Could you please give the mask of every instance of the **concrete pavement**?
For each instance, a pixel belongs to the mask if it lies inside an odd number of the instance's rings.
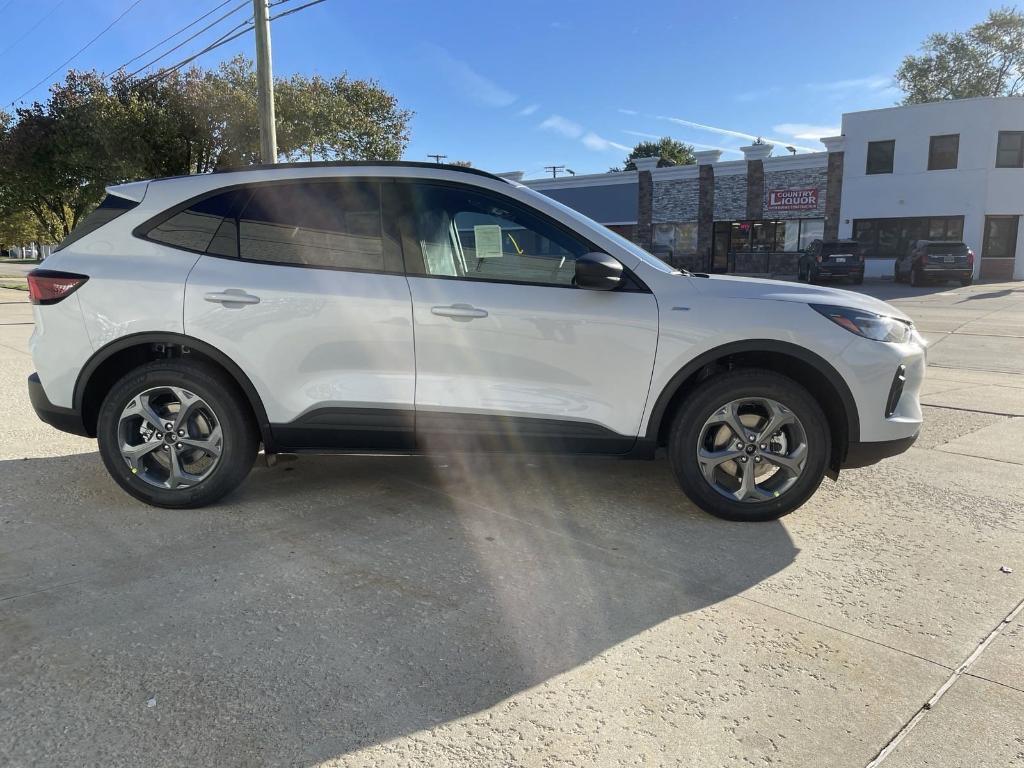
[[[827,481],[806,507],[777,523],[734,525],[703,515],[678,493],[665,462],[546,458],[307,457],[256,470],[240,491],[212,509],[176,513],[144,507],[121,493],[107,477],[91,441],[59,434],[35,420],[25,394],[31,321],[23,292],[0,291],[0,558],[0,765],[176,765],[700,765],[866,766],[886,749],[883,766],[1005,766],[1024,759],[1024,633],[1021,616],[1003,624],[1024,597],[1024,458],[1019,452],[1024,402],[1024,284],[949,289],[872,284],[863,289],[906,308],[931,341],[925,430],[917,446],[901,457]],[[952,680],[944,695],[927,711],[921,707]],[[965,673],[956,671],[986,642]]]

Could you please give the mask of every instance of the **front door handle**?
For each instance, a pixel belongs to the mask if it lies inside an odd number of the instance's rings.
[[[220,303],[229,308],[245,305],[251,305],[260,303],[260,298],[256,296],[239,289],[228,289],[222,292],[209,292],[204,295],[204,300],[209,302]]]
[[[463,321],[471,320],[477,318],[484,318],[488,316],[488,312],[483,309],[477,308],[467,304],[455,304],[448,306],[435,306],[431,308],[431,313],[435,315],[441,316]]]

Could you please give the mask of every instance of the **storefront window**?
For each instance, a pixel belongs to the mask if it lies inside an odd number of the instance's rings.
[[[787,221],[779,221],[776,225],[776,248],[781,251],[792,252],[799,250],[799,238],[800,224],[799,220],[791,220]]]
[[[944,216],[942,217],[917,217],[882,219],[858,219],[853,222],[853,238],[860,242],[866,258],[893,258],[905,252],[912,241],[921,239],[962,241],[963,231],[963,216]]]
[[[803,250],[810,246],[811,242],[816,239],[822,239],[824,235],[824,219],[804,219],[800,221],[799,246],[799,250]]]
[[[694,223],[665,223],[655,225],[653,242],[655,252],[670,252],[675,255],[697,253],[697,235],[698,225]]]

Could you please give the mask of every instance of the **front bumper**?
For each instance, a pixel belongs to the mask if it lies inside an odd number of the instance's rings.
[[[887,458],[903,453],[911,447],[920,434],[916,431],[912,436],[898,439],[874,442],[855,442],[849,443],[845,459],[840,466],[844,469],[858,468],[869,466]]]
[[[28,389],[30,401],[38,417],[44,422],[62,431],[83,436],[89,436],[79,412],[73,409],[53,405],[48,398],[37,373],[33,373],[28,378]]]

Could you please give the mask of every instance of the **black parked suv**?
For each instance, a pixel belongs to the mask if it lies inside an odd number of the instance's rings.
[[[906,253],[896,259],[894,267],[894,279],[898,282],[909,282],[915,286],[920,286],[933,279],[944,281],[955,280],[966,286],[972,284],[975,253],[966,244],[958,241],[943,241],[917,240],[911,242]]]
[[[825,278],[844,278],[855,284],[863,284],[864,270],[864,260],[860,245],[856,240],[814,240],[801,255],[798,266],[798,280],[813,283]]]

